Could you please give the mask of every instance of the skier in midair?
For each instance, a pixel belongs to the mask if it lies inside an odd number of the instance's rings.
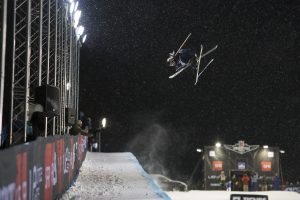
[[[177,54],[176,56],[174,51],[171,53],[169,53],[169,57],[167,60],[167,61],[169,64],[169,66],[175,66],[176,70],[177,71],[186,66],[189,64],[190,65],[194,64],[197,58],[197,56],[191,49],[187,48],[188,49],[180,49]]]

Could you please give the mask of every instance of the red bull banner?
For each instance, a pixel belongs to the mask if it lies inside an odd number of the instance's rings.
[[[76,136],[65,135],[61,136],[51,136],[47,138],[39,138],[35,141],[21,145],[15,146],[2,151],[0,151],[0,200],[20,200],[43,199],[47,200],[59,198],[63,192],[67,190],[74,181],[85,158],[87,147],[87,138],[84,136]]]

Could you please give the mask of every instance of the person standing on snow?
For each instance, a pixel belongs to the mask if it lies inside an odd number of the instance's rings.
[[[220,180],[221,190],[225,190],[226,189],[225,186],[226,180],[226,176],[224,172],[225,171],[221,171],[220,178],[219,177]]]
[[[257,185],[258,179],[258,174],[255,172],[252,177],[251,180],[251,191],[258,191],[258,183]]]
[[[249,185],[250,179],[248,175],[246,174],[244,174],[241,180],[243,184],[243,191],[249,191]]]
[[[273,190],[280,190],[280,186],[281,182],[279,177],[277,173],[276,173],[272,180]]]

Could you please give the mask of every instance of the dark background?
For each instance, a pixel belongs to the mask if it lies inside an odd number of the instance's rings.
[[[300,2],[296,0],[244,0],[177,0],[91,0],[79,2],[83,13],[81,23],[85,26],[88,37],[81,50],[80,89],[80,108],[88,116],[92,117],[95,126],[104,115],[109,121],[109,126],[103,133],[104,151],[132,151],[149,173],[160,173],[185,182],[189,179],[196,164],[202,155],[196,152],[196,148],[201,148],[205,145],[213,145],[217,140],[226,144],[233,144],[242,138],[249,144],[277,146],[287,152],[281,157],[285,180],[292,181],[300,180],[299,168],[300,116],[299,112],[300,88]],[[218,44],[219,48],[203,60],[203,66],[212,58],[216,59],[199,80],[195,87],[195,72],[189,68],[172,80],[167,77],[175,71],[166,65],[168,53],[178,48],[188,33],[193,33],[186,46],[200,51],[200,44],[204,44],[204,52]],[[194,182],[202,175],[198,169]]]

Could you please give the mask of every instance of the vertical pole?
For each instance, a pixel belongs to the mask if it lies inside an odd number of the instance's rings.
[[[7,0],[3,0],[2,11],[2,28],[1,26],[2,32],[2,36],[1,41],[2,39],[1,45],[2,43],[1,52],[1,59],[0,78],[0,118],[0,147],[2,144],[2,126],[3,110],[3,106],[4,88],[5,68],[5,62],[6,44],[6,31],[7,25],[6,27],[7,11]]]
[[[38,80],[38,85],[41,86],[42,82],[42,58],[43,52],[42,48],[43,26],[43,0],[40,0],[39,18],[39,67],[38,71],[39,69],[38,75],[39,73]]]
[[[57,18],[58,10],[57,12],[58,4],[58,0],[55,0],[55,39],[54,60],[54,86],[57,86],[57,46],[58,48],[57,41],[58,41],[57,38],[57,20],[58,22]],[[59,129],[56,129],[56,118],[54,115],[53,120],[53,131],[52,135],[55,135],[55,131]]]
[[[77,42],[78,44],[77,39],[75,35],[74,55],[74,105],[76,112],[76,120],[78,120],[78,116],[77,115],[78,111],[77,102],[77,91],[78,93],[77,89],[78,73],[78,63],[77,61],[78,55]]]
[[[15,58],[16,40],[16,33],[15,35],[16,29],[16,1],[18,0],[14,0],[13,10],[14,8],[13,15],[13,41],[12,58],[12,72],[11,89],[11,97],[10,114],[10,126],[9,141],[10,146],[12,143],[13,125],[13,120],[14,116],[13,115],[14,101],[15,79]]]
[[[67,82],[66,83],[67,79],[67,75],[66,77],[67,69],[67,55],[66,57],[68,50],[68,46],[67,39],[68,41],[67,32],[67,16],[67,12],[69,11],[65,10],[65,16],[64,20],[65,18],[64,29],[65,33],[64,44],[65,45],[64,48],[64,91],[63,89],[64,95],[64,113],[65,115],[65,110],[67,103],[66,98],[67,98],[66,96],[67,92],[66,88]],[[66,125],[64,122],[64,133],[66,130]],[[68,134],[68,129],[67,132]]]
[[[68,106],[69,108],[72,107],[71,92],[73,90],[70,88],[75,86],[72,85],[72,59],[73,61],[72,56],[72,49],[73,41],[72,43],[73,37],[73,32],[72,21],[73,19],[72,14],[71,12],[70,19],[70,35],[69,42],[70,40],[69,53],[69,67],[68,78],[68,82],[71,87],[70,86],[68,89]]]
[[[46,79],[46,83],[48,86],[49,82],[49,76],[50,60],[50,24],[51,20],[50,16],[52,15],[50,15],[51,11],[50,8],[51,4],[51,0],[48,0],[48,18],[47,23],[48,21],[47,26],[47,64]],[[44,137],[46,138],[47,137],[48,129],[48,118],[46,115],[45,120],[45,133]]]
[[[63,73],[64,53],[63,53],[64,51],[63,46],[64,48],[63,41],[63,24],[64,20],[63,13],[63,7],[61,4],[60,9],[60,20],[61,20],[59,25],[60,29],[59,28],[60,32],[60,70],[60,104],[61,106],[60,111],[61,109],[60,116],[60,134],[62,134],[64,130],[63,125],[64,119],[64,115],[63,108],[64,110],[63,95]]]
[[[80,52],[81,44],[79,40],[78,43],[79,41],[78,46],[79,46],[77,50],[78,55],[77,58],[77,98],[76,96],[77,100],[77,117],[79,120],[79,98],[80,94],[79,96],[80,90],[79,91],[80,75]]]
[[[46,84],[49,84],[49,80],[50,68],[50,33],[51,29],[50,31],[51,14],[51,10],[50,8],[51,4],[51,0],[48,0],[48,17],[47,32],[47,67],[46,80]]]
[[[101,128],[99,131],[99,152],[101,152]]]
[[[24,142],[26,142],[27,132],[27,124],[28,118],[29,104],[30,94],[29,96],[30,78],[30,65],[31,47],[31,0],[28,0],[27,17],[27,41],[26,48],[27,46],[26,63],[26,74],[25,93],[25,102],[24,117]]]

